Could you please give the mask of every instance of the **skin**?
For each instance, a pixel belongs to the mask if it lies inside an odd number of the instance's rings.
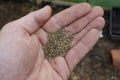
[[[51,16],[52,10],[49,6],[47,6],[39,10],[33,12],[19,19],[9,23],[5,25],[2,29],[0,33],[0,80],[51,80],[67,80],[70,74],[75,67],[78,63],[88,52],[94,45],[98,39],[99,37],[99,30],[101,30],[105,23],[105,22],[102,16],[103,16],[103,11],[101,7],[97,7],[97,6],[92,8],[89,4],[85,3],[81,3],[71,7],[53,16]],[[49,32],[53,32],[58,30],[60,29],[64,29],[70,32],[71,33],[69,34],[74,33],[75,35],[74,39],[71,44],[72,46],[71,50],[67,53],[65,57],[61,57],[59,56],[49,61],[48,60],[44,58],[44,53],[42,49],[42,45],[43,46],[46,44],[47,40],[47,33]]]

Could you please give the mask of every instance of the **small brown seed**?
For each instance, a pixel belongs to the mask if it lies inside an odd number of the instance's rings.
[[[65,56],[68,51],[70,50],[71,46],[71,41],[73,40],[74,36],[73,34],[69,35],[67,33],[65,30],[58,30],[60,31],[49,33],[48,34],[48,41],[44,47],[43,50],[44,48],[45,57],[49,59],[53,58],[57,56]]]

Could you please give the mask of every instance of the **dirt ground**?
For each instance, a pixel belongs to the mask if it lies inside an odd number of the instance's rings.
[[[120,48],[120,42],[118,41],[112,40],[109,35],[108,32],[109,34],[109,11],[105,11],[105,15],[104,16],[106,20],[106,25],[104,29],[103,30],[104,37],[100,39],[91,51],[84,58],[76,67],[72,73],[70,79],[68,80],[120,80],[120,68],[116,68],[112,66],[112,59],[110,54],[110,50],[114,48]],[[2,26],[11,21],[19,18],[23,16],[31,11],[35,9],[35,6],[31,5],[33,4],[27,3],[20,3],[4,2],[0,2],[0,28],[2,28]],[[57,7],[53,5],[52,7],[54,8],[54,13],[61,11],[64,8]],[[62,6],[60,7],[65,7],[63,6]]]

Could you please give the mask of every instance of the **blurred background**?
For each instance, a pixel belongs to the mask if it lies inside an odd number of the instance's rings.
[[[118,38],[114,39],[114,36],[116,36],[116,32],[115,34],[110,34],[113,28],[110,27],[113,27],[112,23],[115,23],[111,21],[116,21],[117,19],[117,23],[115,22],[117,25],[119,22],[120,14],[120,10],[119,8],[120,4],[120,0],[0,0],[0,28],[6,24],[7,23],[17,19],[27,14],[32,11],[39,9],[45,6],[46,5],[50,5],[53,9],[53,15],[69,7],[78,3],[84,2],[88,2],[89,3],[93,6],[99,6],[103,7],[105,13],[104,16],[106,23],[104,28],[101,33],[102,36],[94,47],[84,58],[76,67],[72,73],[69,79],[70,80],[120,80],[120,68],[113,65],[113,61],[111,53],[110,53],[112,49],[120,49],[120,46],[119,33],[117,33],[117,37]],[[112,12],[118,15],[115,17],[111,15]],[[114,12],[113,7],[117,7],[116,11]],[[112,18],[114,17],[114,19]],[[112,26],[110,26],[111,24]],[[119,30],[118,32],[120,32]]]
[[[83,2],[87,2],[93,5],[99,5],[100,6],[109,8],[113,6],[119,6],[120,4],[120,0],[63,0],[63,1],[76,2],[76,3]]]

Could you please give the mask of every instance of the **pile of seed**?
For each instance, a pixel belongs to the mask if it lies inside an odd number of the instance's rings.
[[[57,56],[65,56],[65,55],[71,48],[71,42],[73,39],[74,35],[73,34],[69,35],[67,33],[65,30],[58,30],[60,31],[49,33],[48,34],[48,42],[46,44],[43,49],[44,49],[45,57],[49,59],[52,58],[56,57]]]

